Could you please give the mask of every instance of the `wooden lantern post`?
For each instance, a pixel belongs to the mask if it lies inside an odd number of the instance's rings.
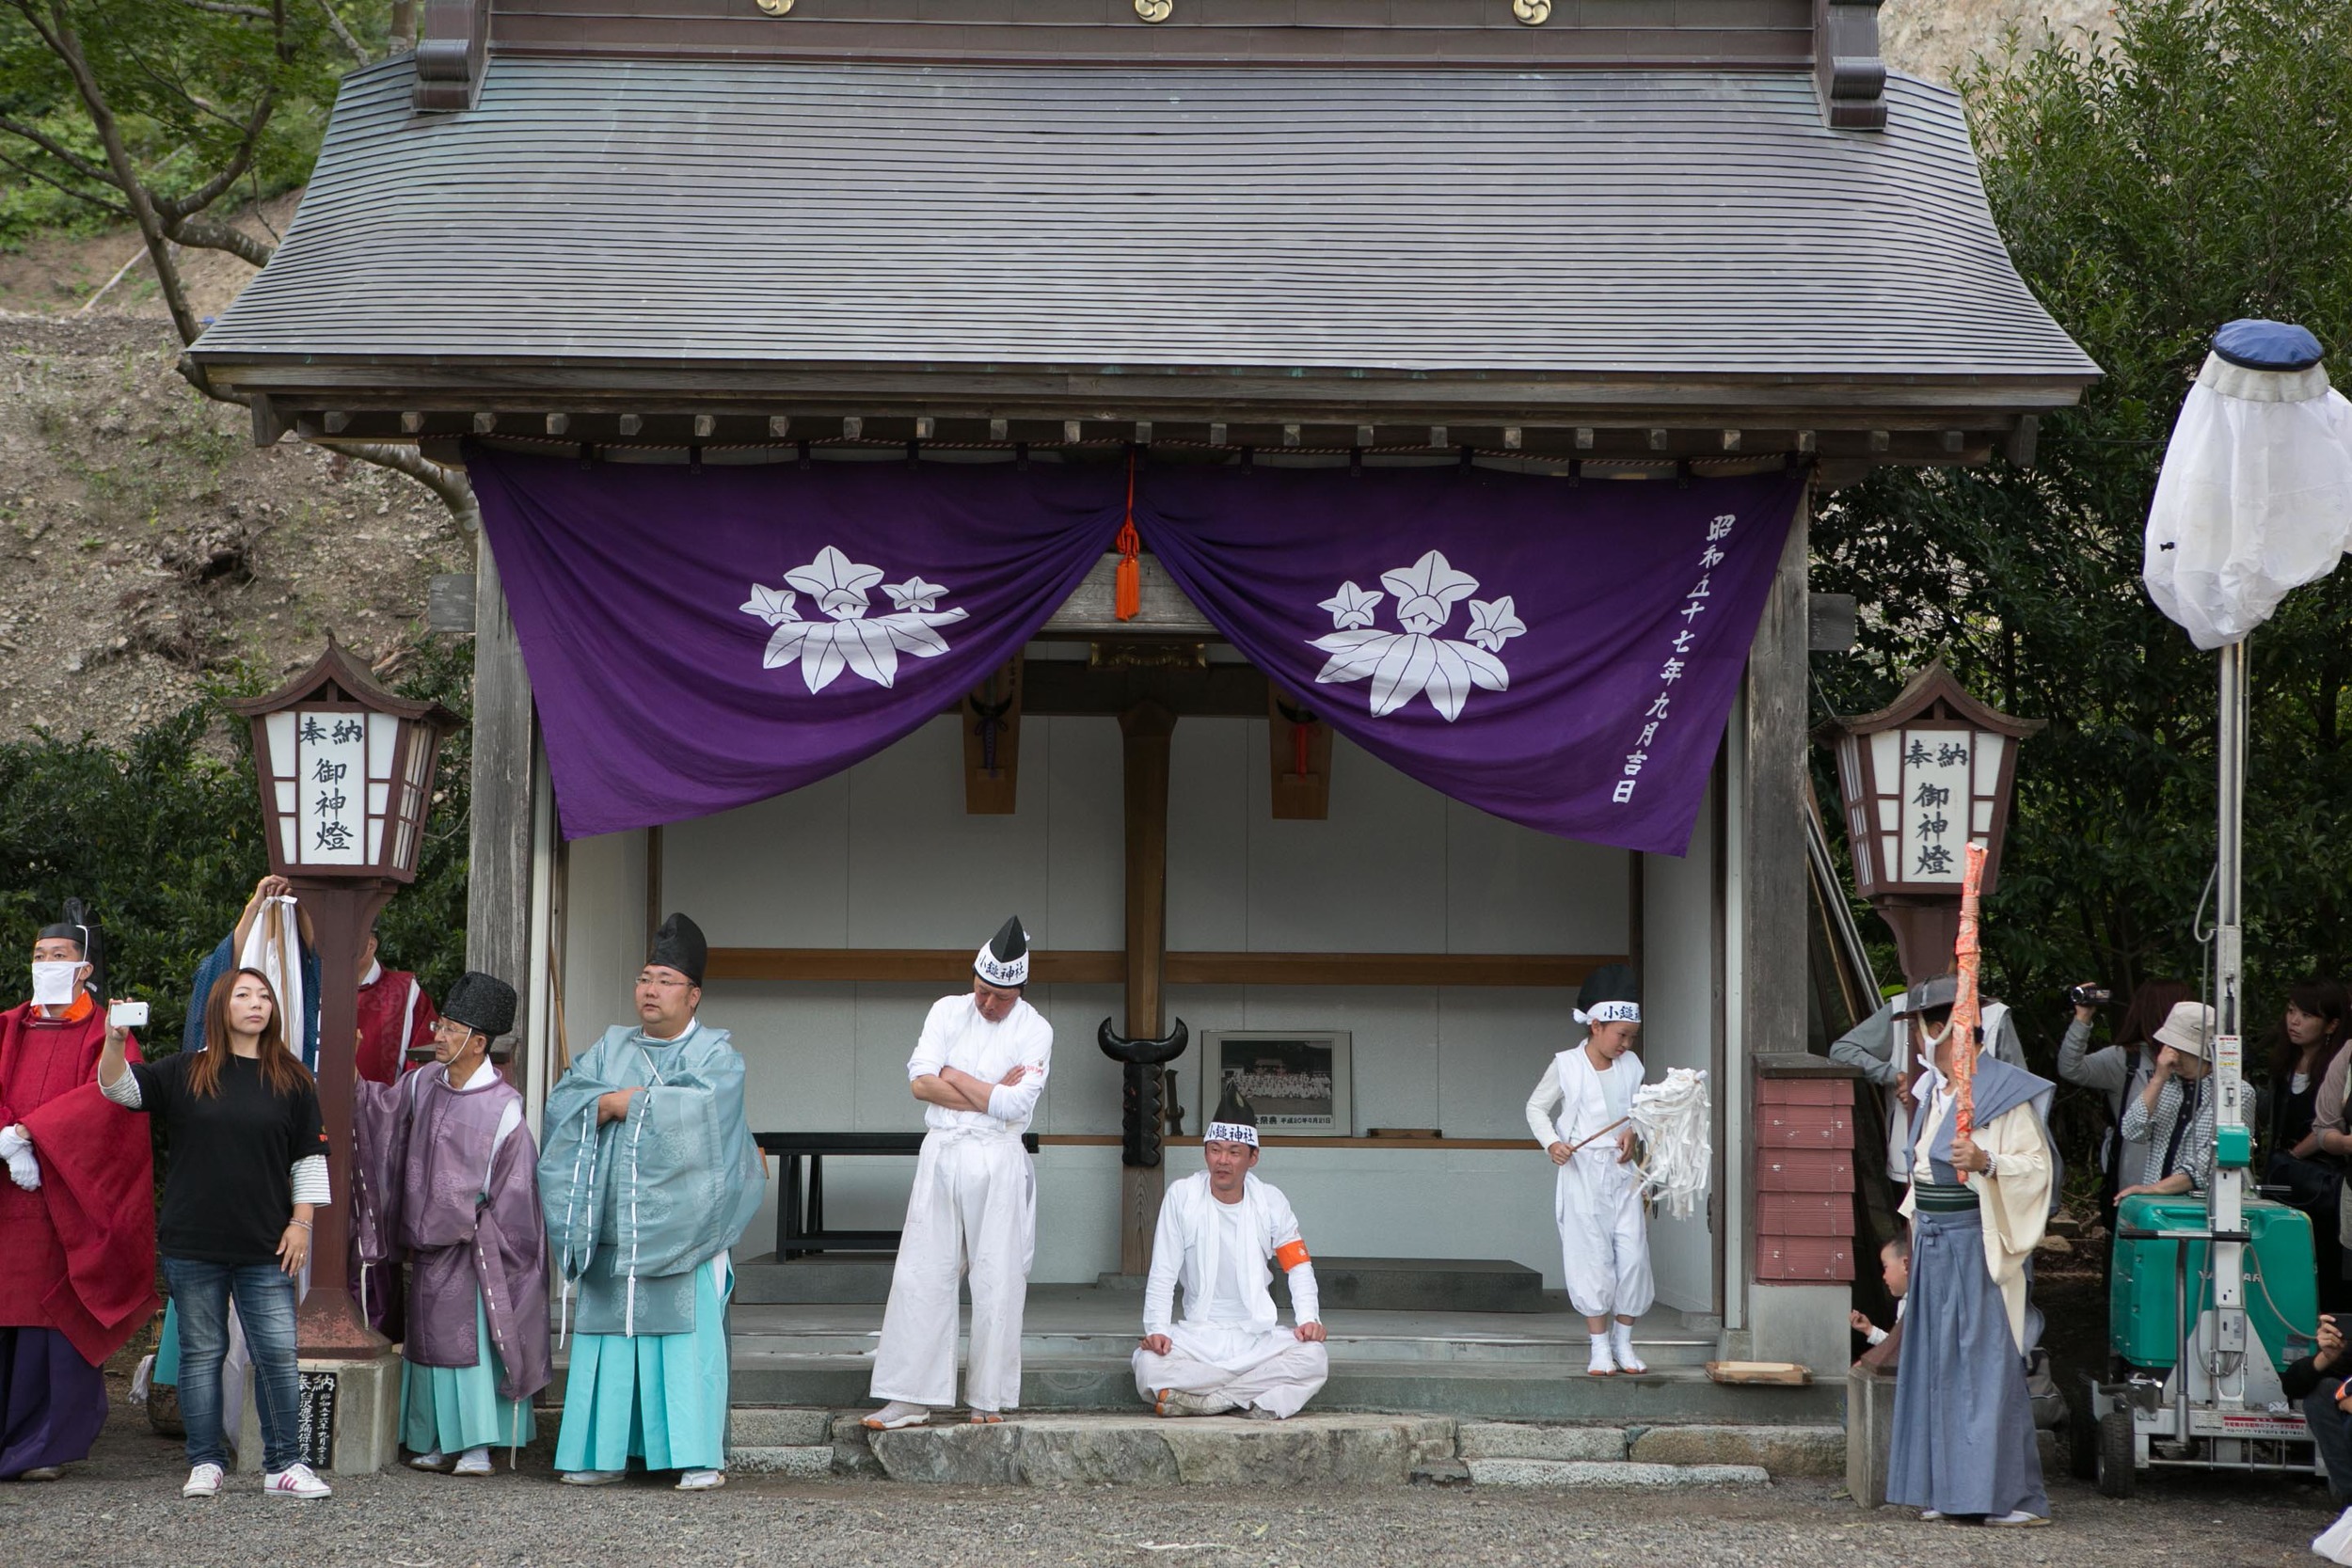
[[[316,1214],[310,1292],[297,1316],[298,1345],[307,1358],[360,1360],[382,1354],[389,1342],[366,1322],[349,1289],[351,1158],[356,1085],[358,962],[377,914],[396,891],[415,879],[440,743],[458,720],[438,704],[400,699],[377,687],[330,636],[325,653],[309,670],[265,696],[231,705],[249,722],[271,868],[291,882],[317,940],[321,976],[318,1092],[330,1150],[332,1200]],[[290,1032],[298,1049],[300,1020]]]
[[[2013,790],[2017,742],[2043,728],[2043,722],[2003,716],[1966,692],[1938,658],[1914,676],[1890,706],[1872,714],[1833,721],[1824,734],[1835,745],[1856,890],[1892,928],[1906,983],[1913,986],[1953,970],[1966,846],[1980,845],[1986,852],[1980,892],[1989,896],[1995,888]]]

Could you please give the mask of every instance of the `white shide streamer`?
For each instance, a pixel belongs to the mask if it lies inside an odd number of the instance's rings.
[[[1629,1117],[1645,1146],[1642,1186],[1643,1195],[1659,1202],[1671,1218],[1688,1218],[1708,1187],[1711,1168],[1710,1118],[1706,1072],[1678,1067],[1670,1070],[1661,1081],[1642,1085],[1634,1098]]]

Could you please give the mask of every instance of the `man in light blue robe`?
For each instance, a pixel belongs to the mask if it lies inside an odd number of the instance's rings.
[[[565,1322],[577,1310],[555,1464],[566,1484],[597,1485],[619,1480],[633,1458],[651,1470],[677,1470],[680,1491],[723,1486],[728,1395],[726,1306],[734,1284],[727,1252],[761,1205],[765,1182],[743,1113],[744,1065],[725,1032],[700,1024],[696,1016],[707,951],[701,931],[681,913],[662,925],[634,991],[641,1023],[614,1026],[551,1088],[545,1111],[546,1145],[537,1169],[550,1248],[562,1283]]]

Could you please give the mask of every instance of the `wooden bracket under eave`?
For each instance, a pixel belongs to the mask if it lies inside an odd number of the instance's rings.
[[[1016,809],[1019,729],[1022,705],[1022,659],[1016,657],[968,696],[960,707],[960,721],[963,729],[965,808],[968,815],[1012,815]]]
[[[1327,820],[1332,746],[1330,727],[1269,685],[1268,693],[1272,818],[1279,820]]]

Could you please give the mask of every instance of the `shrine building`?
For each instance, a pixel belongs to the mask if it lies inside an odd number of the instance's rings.
[[[806,1152],[920,1132],[904,1069],[923,1015],[1009,914],[1025,922],[1057,1053],[1038,1115],[1036,1292],[1112,1303],[1143,1267],[1159,1183],[1195,1169],[1217,1073],[1243,1073],[1274,1125],[1263,1164],[1361,1305],[1527,1307],[1562,1283],[1551,1168],[1522,1111],[1597,965],[1639,971],[1647,1069],[1709,1074],[1714,1181],[1698,1212],[1654,1221],[1658,1342],[1841,1370],[1857,1255],[1850,1087],[1806,1088],[1867,992],[1830,958],[1844,903],[1814,880],[1807,658],[1849,645],[1854,608],[1807,598],[1808,515],[1873,467],[2032,463],[2037,424],[2098,373],[2017,277],[1994,225],[1957,95],[1885,70],[1870,0],[431,0],[416,52],[352,73],[285,245],[188,356],[213,386],[250,398],[257,442],[404,443],[472,471],[485,516],[466,621],[476,638],[469,962],[518,983],[528,1097],[629,1007],[652,926],[683,910],[713,946],[702,1018],[732,1031],[775,1165],[768,1206],[739,1247],[738,1312],[864,1310],[914,1167],[890,1152],[826,1155],[812,1214]],[[1097,1045],[1173,1034],[1188,1047],[1150,1080]],[[1557,1299],[1510,1321],[1581,1340]],[[1796,1189],[1767,1175],[1790,1148],[1823,1155]],[[790,1228],[842,1240],[790,1260],[768,1259]],[[1334,1364],[1393,1360],[1363,1325]],[[800,1398],[855,1399],[849,1365]]]

